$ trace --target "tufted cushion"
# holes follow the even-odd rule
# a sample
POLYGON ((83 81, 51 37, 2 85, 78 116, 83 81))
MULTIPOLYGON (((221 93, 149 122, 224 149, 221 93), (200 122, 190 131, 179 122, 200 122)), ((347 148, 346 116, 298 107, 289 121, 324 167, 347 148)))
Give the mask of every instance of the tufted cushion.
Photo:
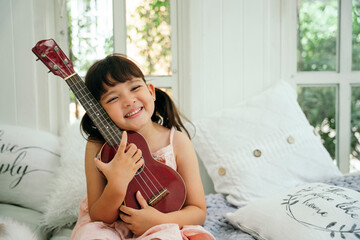
POLYGON ((15 126, 4 125, 0 125, 0 202, 14 204, 33 209, 41 212, 44 210, 43 203, 51 188, 49 183, 54 179, 55 171, 59 165, 60 155, 60 146, 58 136, 45 132, 28 128, 15 126))
POLYGON ((194 122, 196 129, 196 134, 193 140, 194 146, 214 183, 215 190, 226 195, 229 202, 235 205, 240 206, 259 199, 270 196, 289 188, 305 182, 312 182, 341 175, 330 156, 322 144, 319 136, 314 133, 314 129, 309 124, 297 101, 296 91, 287 83, 282 81, 264 92, 236 106, 219 111, 211 116, 194 122))

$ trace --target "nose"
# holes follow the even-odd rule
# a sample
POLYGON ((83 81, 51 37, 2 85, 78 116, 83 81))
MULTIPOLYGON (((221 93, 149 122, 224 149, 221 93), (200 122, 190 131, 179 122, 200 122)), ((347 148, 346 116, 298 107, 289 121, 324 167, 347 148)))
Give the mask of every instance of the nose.
POLYGON ((131 94, 129 94, 123 97, 124 100, 123 103, 124 107, 128 107, 132 105, 134 102, 135 104, 135 99, 132 95, 131 97, 131 94))

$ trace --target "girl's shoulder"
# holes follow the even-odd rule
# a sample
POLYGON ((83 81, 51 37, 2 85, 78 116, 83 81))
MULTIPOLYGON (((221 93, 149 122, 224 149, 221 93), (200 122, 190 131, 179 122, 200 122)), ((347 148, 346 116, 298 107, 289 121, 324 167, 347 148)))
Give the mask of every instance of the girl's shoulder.
POLYGON ((183 147, 187 147, 192 146, 191 140, 189 138, 186 133, 182 132, 178 130, 175 130, 174 133, 173 138, 173 142, 174 150, 178 149, 180 150, 185 148, 183 147))

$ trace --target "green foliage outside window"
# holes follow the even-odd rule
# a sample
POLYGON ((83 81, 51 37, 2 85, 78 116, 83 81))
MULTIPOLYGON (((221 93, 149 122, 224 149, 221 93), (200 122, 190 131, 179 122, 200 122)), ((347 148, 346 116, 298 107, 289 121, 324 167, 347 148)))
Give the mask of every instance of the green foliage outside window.
POLYGON ((297 89, 298 95, 298 101, 310 123, 320 135, 323 143, 333 159, 335 159, 336 133, 336 123, 335 119, 336 113, 336 91, 335 87, 300 87, 297 89))
MULTIPOLYGON (((336 71, 336 48, 338 12, 338 0, 298 0, 298 63, 298 71, 336 71)), ((298 87, 298 100, 311 125, 313 125, 321 136, 324 145, 329 152, 333 159, 335 159, 336 139, 336 102, 337 95, 336 90, 336 86, 323 86, 319 87, 298 87)), ((351 105, 351 156, 360 160, 360 135, 359 131, 360 127, 360 87, 352 86, 351 105)), ((353 70, 360 70, 360 17, 359 12, 360 4, 360 0, 353 0, 353 45, 352 49, 353 55, 352 65, 353 70)))
MULTIPOLYGON (((104 24, 103 14, 99 8, 100 4, 104 4, 104 0, 68 0, 67 3, 68 25, 69 39, 70 59, 72 62, 76 71, 78 72, 80 76, 84 76, 91 65, 97 60, 102 58, 107 55, 113 53, 113 32, 112 25, 110 26, 104 24)), ((112 9, 107 9, 107 14, 112 13, 112 9)))
MULTIPOLYGON (((171 75, 171 34, 170 11, 170 0, 142 0, 137 3, 137 7, 131 12, 127 12, 127 44, 128 54, 140 63, 145 75, 171 75), (130 53, 129 48, 134 51, 130 53)), ((131 4, 133 0, 128 0, 127 4, 131 4)))
MULTIPOLYGON (((126 10, 127 17, 126 21, 127 35, 127 55, 136 60, 144 71, 145 75, 170 75, 172 58, 171 51, 170 0, 127 0, 126 5, 136 6, 130 11, 126 10)), ((67 0, 67 6, 69 41, 70 52, 69 57, 73 64, 75 70, 80 76, 84 76, 89 68, 95 61, 104 57, 114 52, 112 4, 112 0, 67 0)), ((76 105, 75 116, 77 118, 81 117, 77 109, 79 106, 72 91, 70 94, 70 101, 76 105)))
POLYGON ((320 0, 316 1, 308 0, 298 0, 299 4, 298 15, 299 24, 298 25, 298 71, 336 71, 336 45, 337 23, 337 18, 338 16, 337 11, 338 7, 337 0, 320 0))
POLYGON ((360 69, 360 19, 360 0, 353 0, 352 17, 352 46, 352 70, 359 71, 360 69))

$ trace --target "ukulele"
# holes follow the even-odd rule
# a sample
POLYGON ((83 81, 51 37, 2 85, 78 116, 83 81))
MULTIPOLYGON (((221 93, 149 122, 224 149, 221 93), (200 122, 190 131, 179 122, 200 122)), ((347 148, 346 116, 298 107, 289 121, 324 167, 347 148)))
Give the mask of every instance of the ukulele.
MULTIPOLYGON (((128 131, 128 143, 134 143, 142 152, 143 164, 129 183, 124 201, 124 205, 137 209, 141 209, 136 197, 136 192, 139 190, 149 205, 164 213, 180 210, 184 203, 186 194, 185 185, 181 176, 174 170, 170 167, 153 159, 146 141, 142 135, 133 131, 128 131)), ((92 95, 79 75, 74 70, 71 62, 53 39, 40 40, 32 49, 33 53, 43 62, 52 73, 63 78, 75 95, 99 131, 106 141, 99 153, 100 160, 106 163, 110 162, 116 153, 121 140, 122 132, 110 118, 100 104, 92 95)))

